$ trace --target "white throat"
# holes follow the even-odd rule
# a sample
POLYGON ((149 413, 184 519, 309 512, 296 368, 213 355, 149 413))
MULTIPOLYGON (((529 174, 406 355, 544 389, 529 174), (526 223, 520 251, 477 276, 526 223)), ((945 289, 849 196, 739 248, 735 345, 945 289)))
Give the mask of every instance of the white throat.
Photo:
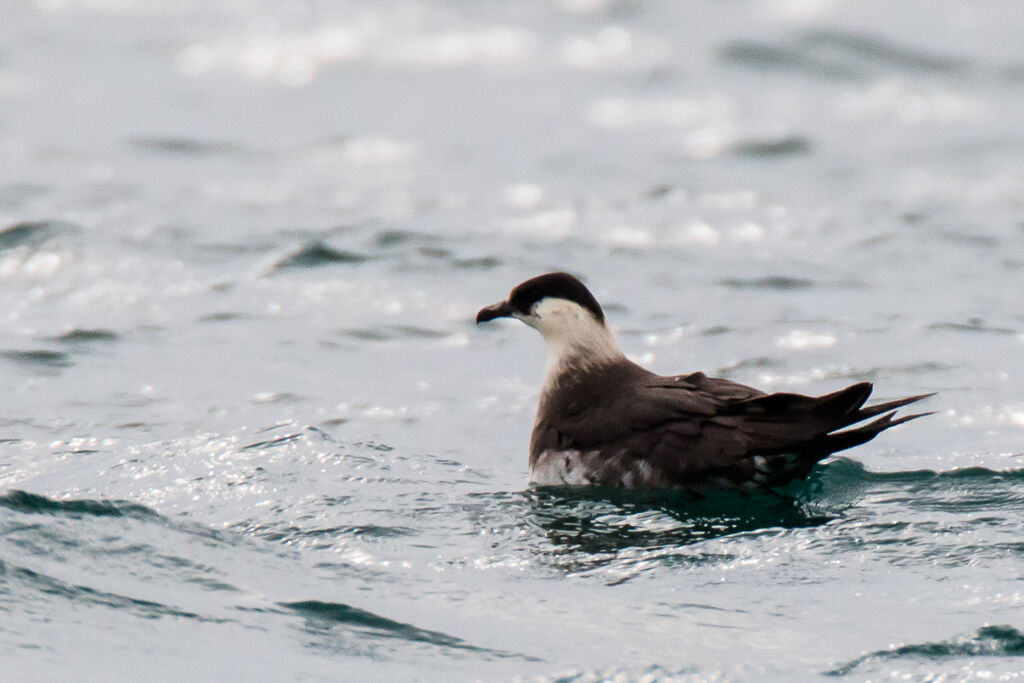
POLYGON ((571 369, 583 369, 621 359, 623 355, 612 332, 586 309, 572 301, 558 298, 546 298, 535 304, 530 314, 515 316, 541 333, 547 344, 547 360, 545 384, 551 384, 564 372, 571 369))

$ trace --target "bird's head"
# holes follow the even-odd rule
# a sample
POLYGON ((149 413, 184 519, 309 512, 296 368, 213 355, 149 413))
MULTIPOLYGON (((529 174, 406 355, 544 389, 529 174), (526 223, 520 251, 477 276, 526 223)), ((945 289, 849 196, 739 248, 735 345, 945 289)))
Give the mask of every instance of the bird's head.
POLYGON ((538 330, 548 343, 550 361, 557 363, 570 359, 584 363, 619 357, 620 353, 613 335, 606 325, 603 310, 593 295, 576 277, 564 272, 554 272, 530 279, 513 288, 507 299, 479 310, 476 319, 477 324, 504 317, 515 318, 538 330))

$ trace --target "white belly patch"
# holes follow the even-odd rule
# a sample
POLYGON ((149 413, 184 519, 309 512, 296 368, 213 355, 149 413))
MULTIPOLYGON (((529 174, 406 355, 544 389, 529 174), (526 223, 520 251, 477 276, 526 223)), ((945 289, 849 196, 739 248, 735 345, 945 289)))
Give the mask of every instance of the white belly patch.
POLYGON ((625 452, 619 452, 566 450, 562 451, 548 450, 540 454, 530 471, 530 482, 542 486, 578 486, 597 485, 628 488, 646 488, 658 485, 657 475, 647 462, 631 457, 625 452))
POLYGON ((577 450, 567 451, 545 451, 541 453, 530 472, 530 483, 542 486, 582 485, 590 485, 594 482, 587 476, 587 468, 583 454, 577 450))

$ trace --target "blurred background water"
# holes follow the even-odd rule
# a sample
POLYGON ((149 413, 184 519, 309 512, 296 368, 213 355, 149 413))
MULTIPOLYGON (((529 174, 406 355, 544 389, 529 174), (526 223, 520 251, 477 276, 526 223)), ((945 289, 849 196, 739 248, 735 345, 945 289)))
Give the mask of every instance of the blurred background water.
POLYGON ((170 0, 13 0, 4 4, 0 33, 0 652, 5 680, 650 680, 874 678, 1021 680, 1024 667, 1024 391, 1024 6, 1014 0, 988 2, 531 0, 527 2, 170 0), (512 323, 474 330, 473 315, 523 279, 558 267, 586 276, 630 357, 663 374, 701 370, 771 390, 823 393, 860 380, 876 381, 876 399, 933 391, 932 415, 822 466, 788 497, 609 496, 528 489, 525 452, 544 358, 538 335, 512 323))

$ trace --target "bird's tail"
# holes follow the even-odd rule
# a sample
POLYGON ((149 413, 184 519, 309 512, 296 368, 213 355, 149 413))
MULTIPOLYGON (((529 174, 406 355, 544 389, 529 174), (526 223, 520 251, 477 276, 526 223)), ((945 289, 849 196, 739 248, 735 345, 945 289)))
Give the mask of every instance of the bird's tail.
POLYGON ((800 397, 790 394, 776 394, 753 401, 769 399, 776 401, 801 399, 799 408, 809 413, 821 426, 822 430, 810 439, 764 450, 758 453, 773 462, 774 477, 781 483, 792 479, 806 477, 816 463, 834 453, 866 443, 883 431, 892 427, 933 413, 925 412, 896 417, 896 409, 935 395, 931 393, 907 397, 863 407, 872 390, 872 384, 864 382, 856 384, 834 393, 819 397, 800 397), (858 424, 872 418, 876 418, 865 424, 858 424))

